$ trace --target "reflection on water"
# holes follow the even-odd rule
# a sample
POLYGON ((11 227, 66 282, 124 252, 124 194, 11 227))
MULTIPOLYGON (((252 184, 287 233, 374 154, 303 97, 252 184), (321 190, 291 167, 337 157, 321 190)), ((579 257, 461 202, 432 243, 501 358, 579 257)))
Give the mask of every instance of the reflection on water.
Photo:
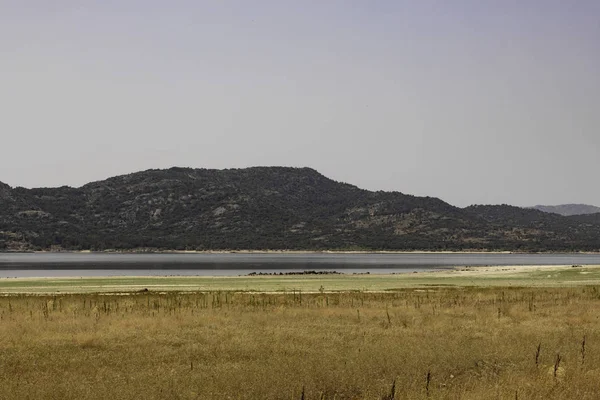
POLYGON ((117 276, 162 276, 167 275, 190 276, 229 276, 246 275, 253 272, 261 273, 298 272, 310 270, 321 271, 336 271, 344 273, 402 273, 449 268, 457 266, 513 265, 600 265, 600 254, 496 254, 480 253, 476 254, 418 253, 390 254, 331 254, 327 253, 287 254, 276 253, 262 254, 229 253, 225 254, 139 254, 77 253, 30 253, 26 254, 0 253, 0 277, 52 277, 117 276))

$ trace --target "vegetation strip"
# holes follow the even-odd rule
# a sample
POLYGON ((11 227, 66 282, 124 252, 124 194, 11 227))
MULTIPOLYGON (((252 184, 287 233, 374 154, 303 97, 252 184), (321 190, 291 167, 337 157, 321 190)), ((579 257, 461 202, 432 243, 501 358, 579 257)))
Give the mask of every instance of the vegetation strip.
POLYGON ((549 287, 587 285, 600 285, 600 266, 504 266, 500 267, 468 267, 432 272, 392 274, 373 274, 347 275, 343 274, 267 275, 227 277, 210 277, 202 276, 180 277, 167 276, 163 277, 98 277, 76 278, 8 278, 0 279, 0 293, 64 293, 119 292, 136 291, 146 289, 156 291, 213 291, 284 292, 298 291, 319 293, 324 292, 355 291, 373 292, 390 291, 406 288, 493 286, 549 287))

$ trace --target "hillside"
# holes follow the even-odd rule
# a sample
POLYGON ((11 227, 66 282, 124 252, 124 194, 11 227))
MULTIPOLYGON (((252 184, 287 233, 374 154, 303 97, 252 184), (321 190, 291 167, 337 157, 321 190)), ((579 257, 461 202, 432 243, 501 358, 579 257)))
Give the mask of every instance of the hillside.
POLYGON ((600 207, 584 204, 565 204, 561 205, 550 206, 546 205, 537 205, 532 208, 545 212, 549 213, 553 213, 565 216, 581 215, 590 214, 600 213, 600 207))
POLYGON ((452 206, 436 198, 412 196, 396 192, 372 192, 329 179, 309 168, 258 167, 254 168, 218 170, 179 168, 146 171, 115 177, 76 188, 67 187, 30 189, 13 188, 0 183, 0 248, 12 250, 53 249, 92 250, 149 248, 166 250, 273 249, 321 250, 328 249, 402 250, 451 250, 474 249, 499 250, 592 250, 600 248, 600 223, 571 219, 553 214, 507 206, 474 206, 463 209, 452 206))

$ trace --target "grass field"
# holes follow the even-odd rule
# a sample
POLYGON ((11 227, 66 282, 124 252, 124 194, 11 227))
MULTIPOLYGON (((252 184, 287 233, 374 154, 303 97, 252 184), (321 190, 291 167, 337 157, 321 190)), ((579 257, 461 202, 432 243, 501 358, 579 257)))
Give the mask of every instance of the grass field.
POLYGON ((519 270, 499 269, 447 272, 433 276, 358 276, 202 278, 189 282, 188 278, 98 279, 88 286, 65 280, 2 280, 1 291, 91 290, 136 290, 149 285, 149 292, 103 293, 8 294, 0 298, 0 399, 12 399, 394 399, 596 399, 600 390, 600 287, 597 267, 519 270), (154 288, 169 288, 186 281, 185 291, 157 292, 154 288), (229 289, 257 290, 262 287, 273 293, 257 293, 222 290, 229 289), (354 283, 359 282, 377 292, 364 291, 354 283), (537 287, 524 287, 526 283, 535 283, 537 287))

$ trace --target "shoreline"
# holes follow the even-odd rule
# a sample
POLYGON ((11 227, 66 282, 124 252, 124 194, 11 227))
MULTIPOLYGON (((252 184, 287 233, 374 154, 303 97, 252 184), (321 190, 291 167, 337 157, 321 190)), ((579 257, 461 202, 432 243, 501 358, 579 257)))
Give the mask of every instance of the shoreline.
POLYGON ((563 287, 596 286, 600 285, 600 265, 575 266, 571 265, 536 265, 530 266, 515 265, 511 266, 492 266, 456 267, 452 269, 401 273, 276 275, 194 276, 161 275, 151 276, 92 276, 86 277, 76 276, 54 277, 10 277, 0 278, 0 296, 19 294, 94 294, 111 293, 132 294, 143 292, 165 293, 170 292, 216 292, 281 293, 299 292, 306 293, 328 293, 369 292, 388 293, 400 290, 430 290, 498 287, 515 288, 563 287))
POLYGON ((106 250, 102 251, 80 250, 65 250, 55 251, 51 250, 29 251, 8 251, 0 252, 0 255, 5 254, 300 254, 345 254, 349 255, 356 254, 365 255, 392 254, 517 254, 521 255, 536 254, 546 255, 563 254, 599 255, 600 252, 586 251, 533 251, 529 252, 525 251, 490 251, 480 250, 450 251, 404 250, 386 250, 380 251, 358 250, 159 250, 145 250, 141 249, 137 250, 106 250))
MULTIPOLYGON (((251 279, 288 278, 305 278, 316 279, 328 277, 391 277, 402 278, 411 277, 416 278, 425 275, 429 277, 456 276, 462 275, 483 277, 493 275, 504 275, 544 271, 589 270, 587 269, 597 270, 600 274, 600 265, 593 264, 585 265, 577 265, 565 264, 563 265, 494 265, 441 267, 433 269, 415 271, 409 270, 405 272, 342 272, 334 269, 325 271, 321 273, 250 273, 242 275, 168 275, 168 269, 164 269, 165 275, 126 275, 72 276, 50 277, 0 277, 0 281, 5 280, 24 280, 39 279, 52 280, 75 279, 141 279, 167 278, 180 279, 234 279, 247 278, 251 279)), ((303 272, 312 271, 308 269, 303 272)))

